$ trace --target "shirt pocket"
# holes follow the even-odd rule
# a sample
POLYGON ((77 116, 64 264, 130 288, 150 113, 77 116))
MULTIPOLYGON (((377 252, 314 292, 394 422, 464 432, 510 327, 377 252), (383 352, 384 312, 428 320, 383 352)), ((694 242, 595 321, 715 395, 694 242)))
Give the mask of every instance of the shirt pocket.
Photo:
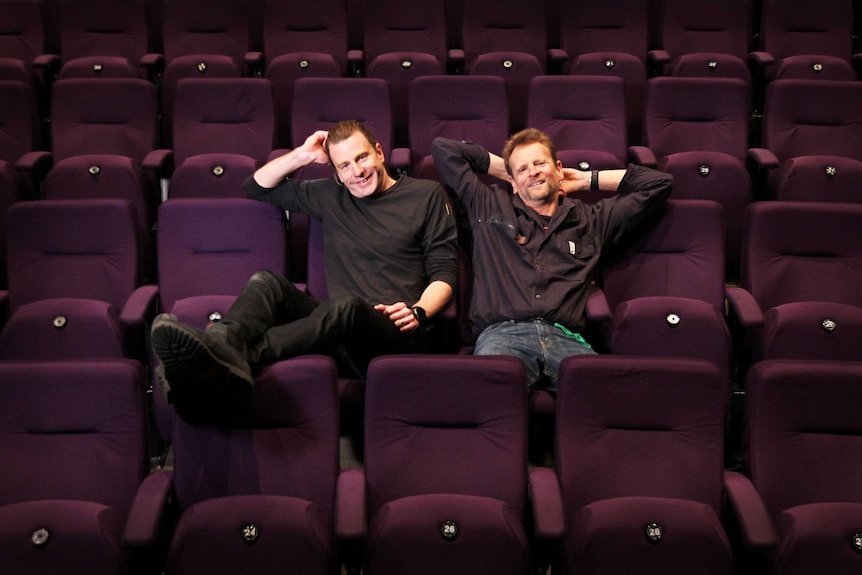
POLYGON ((556 239, 557 247, 561 254, 566 254, 574 260, 586 261, 591 259, 596 255, 597 249, 593 238, 585 237, 566 237, 561 233, 556 239))

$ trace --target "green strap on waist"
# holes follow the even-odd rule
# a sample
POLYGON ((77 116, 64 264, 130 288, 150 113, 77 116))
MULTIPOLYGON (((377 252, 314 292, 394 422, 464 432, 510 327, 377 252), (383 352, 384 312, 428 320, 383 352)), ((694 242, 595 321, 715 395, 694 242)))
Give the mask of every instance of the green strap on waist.
POLYGON ((570 330, 561 324, 555 322, 554 326, 558 328, 568 337, 576 341, 586 348, 592 350, 592 346, 578 333, 570 330))

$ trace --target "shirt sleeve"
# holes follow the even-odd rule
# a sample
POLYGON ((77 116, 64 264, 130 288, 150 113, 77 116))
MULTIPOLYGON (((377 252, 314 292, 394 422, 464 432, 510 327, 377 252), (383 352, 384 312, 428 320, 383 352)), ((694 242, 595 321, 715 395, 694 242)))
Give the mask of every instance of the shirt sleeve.
POLYGON ((597 206, 601 213, 600 218, 604 245, 612 245, 638 226, 651 212, 664 203, 671 192, 673 183, 673 175, 643 166, 630 164, 618 188, 618 196, 600 201, 597 206))
POLYGON ((454 192, 463 202, 469 205, 473 202, 475 193, 488 187, 479 179, 477 174, 487 174, 490 163, 488 151, 482 146, 439 137, 432 141, 432 154, 441 182, 454 192))

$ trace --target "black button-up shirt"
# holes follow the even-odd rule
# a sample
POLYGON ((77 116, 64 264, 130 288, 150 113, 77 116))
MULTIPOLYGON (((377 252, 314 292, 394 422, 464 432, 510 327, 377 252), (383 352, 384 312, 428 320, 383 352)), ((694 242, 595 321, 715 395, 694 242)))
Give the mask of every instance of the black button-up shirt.
POLYGON ((444 184, 460 198, 466 208, 473 239, 473 293, 470 315, 474 336, 493 323, 510 320, 524 321, 539 318, 550 323, 559 323, 574 331, 581 331, 586 322, 584 312, 588 295, 602 253, 636 227, 653 208, 662 204, 670 192, 673 180, 671 175, 641 166, 630 165, 618 188, 618 195, 590 205, 561 194, 559 207, 548 222, 525 204, 518 195, 486 184, 477 175, 487 173, 490 162, 488 151, 480 146, 437 137, 431 147, 436 167, 444 184))

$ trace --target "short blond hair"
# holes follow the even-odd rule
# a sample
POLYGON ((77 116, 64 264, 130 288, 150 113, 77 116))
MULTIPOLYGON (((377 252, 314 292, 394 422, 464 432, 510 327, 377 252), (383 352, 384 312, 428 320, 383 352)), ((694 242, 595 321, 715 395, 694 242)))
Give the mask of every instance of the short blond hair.
POLYGON ((556 148, 551 138, 545 133, 535 128, 527 128, 511 136, 505 144, 503 150, 502 155, 507 173, 512 177, 512 171, 509 160, 511 155, 516 148, 535 143, 545 146, 548 150, 554 163, 558 162, 556 148))

